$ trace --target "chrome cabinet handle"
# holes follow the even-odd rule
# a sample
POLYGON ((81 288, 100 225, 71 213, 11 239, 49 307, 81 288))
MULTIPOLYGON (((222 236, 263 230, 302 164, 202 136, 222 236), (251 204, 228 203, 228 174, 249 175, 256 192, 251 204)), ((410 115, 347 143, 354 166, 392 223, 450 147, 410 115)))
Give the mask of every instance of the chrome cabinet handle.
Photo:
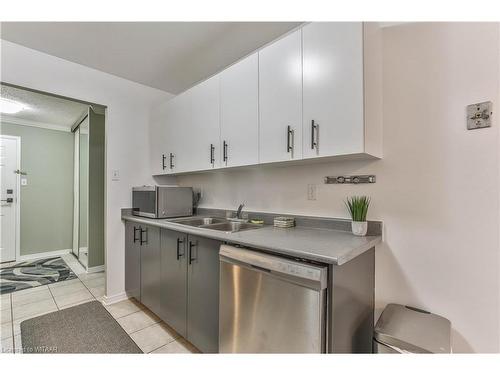
POLYGON ((174 155, 175 154, 171 153, 169 155, 170 160, 169 158, 170 169, 173 169, 174 168, 173 157, 174 159, 174 155))
POLYGON ((140 226, 139 228, 134 226, 134 230, 133 241, 135 244, 138 240, 139 242, 139 238, 136 237, 136 233, 139 229, 140 231, 140 226))
POLYGON ((227 162, 228 158, 228 144, 224 139, 223 144, 223 161, 226 162, 227 162))
POLYGON ((185 255, 185 253, 180 254, 180 244, 183 244, 185 239, 177 238, 177 245, 176 256, 177 260, 181 259, 179 258, 185 255))
POLYGON ((213 144, 210 144, 210 164, 214 165, 213 164, 215 163, 215 159, 214 155, 215 147, 213 144))
POLYGON ((148 229, 142 229, 140 226, 140 245, 147 244, 148 240, 147 236, 148 232, 148 229), (143 240, 143 234, 146 234, 145 238, 147 239, 143 240))
POLYGON ((294 145, 292 144, 294 143, 293 140, 294 131, 289 124, 287 127, 287 153, 293 152, 294 145))
POLYGON ((189 265, 191 265, 193 260, 194 261, 197 259, 192 257, 193 249, 197 244, 192 242, 193 241, 189 241, 189 246, 188 261, 189 265))
POLYGON ((319 132, 317 132, 319 129, 319 124, 316 124, 314 119, 311 122, 311 149, 317 148, 318 146, 319 136, 319 132))

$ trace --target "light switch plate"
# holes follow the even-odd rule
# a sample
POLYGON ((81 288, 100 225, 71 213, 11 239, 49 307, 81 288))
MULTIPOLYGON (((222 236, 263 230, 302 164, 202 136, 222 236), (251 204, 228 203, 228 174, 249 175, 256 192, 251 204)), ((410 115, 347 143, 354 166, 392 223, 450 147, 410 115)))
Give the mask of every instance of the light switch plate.
POLYGON ((489 127, 491 127, 492 107, 492 101, 473 104, 467 106, 467 129, 470 130, 479 129, 489 127))
POLYGON ((112 181, 119 181, 120 179, 120 174, 119 170, 113 170, 112 173, 112 181))
POLYGON ((25 178, 21 178, 21 185, 23 186, 27 186, 28 184, 27 178, 23 177, 25 178))

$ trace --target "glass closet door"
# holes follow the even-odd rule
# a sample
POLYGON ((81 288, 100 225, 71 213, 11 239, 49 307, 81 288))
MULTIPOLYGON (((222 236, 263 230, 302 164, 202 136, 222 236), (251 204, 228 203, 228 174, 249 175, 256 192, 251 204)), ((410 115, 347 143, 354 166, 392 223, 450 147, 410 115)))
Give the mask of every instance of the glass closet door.
POLYGON ((87 267, 88 263, 88 195, 89 191, 88 187, 89 165, 89 122, 88 117, 80 124, 79 131, 79 209, 78 250, 78 258, 84 267, 87 267))
POLYGON ((78 238, 79 230, 79 158, 80 130, 78 127, 74 132, 74 169, 73 206, 73 240, 72 251, 77 259, 79 255, 79 242, 78 238))

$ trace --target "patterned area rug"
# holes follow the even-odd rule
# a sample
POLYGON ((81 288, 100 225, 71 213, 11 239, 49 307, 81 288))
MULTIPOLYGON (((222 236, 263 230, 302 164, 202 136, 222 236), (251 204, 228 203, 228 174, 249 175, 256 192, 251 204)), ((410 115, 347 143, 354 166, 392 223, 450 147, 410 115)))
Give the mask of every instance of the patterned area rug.
POLYGON ((0 269, 0 294, 4 294, 39 286, 54 283, 61 281, 73 279, 77 277, 61 257, 53 257, 18 263, 10 267, 0 269))

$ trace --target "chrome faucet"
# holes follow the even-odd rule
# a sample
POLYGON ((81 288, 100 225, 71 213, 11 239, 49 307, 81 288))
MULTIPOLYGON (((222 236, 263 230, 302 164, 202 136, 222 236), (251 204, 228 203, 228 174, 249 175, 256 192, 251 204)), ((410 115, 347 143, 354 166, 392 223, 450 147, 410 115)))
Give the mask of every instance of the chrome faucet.
POLYGON ((244 206, 244 205, 245 204, 241 203, 238 208, 236 212, 236 218, 238 219, 242 219, 241 214, 242 216, 242 210, 244 206))

